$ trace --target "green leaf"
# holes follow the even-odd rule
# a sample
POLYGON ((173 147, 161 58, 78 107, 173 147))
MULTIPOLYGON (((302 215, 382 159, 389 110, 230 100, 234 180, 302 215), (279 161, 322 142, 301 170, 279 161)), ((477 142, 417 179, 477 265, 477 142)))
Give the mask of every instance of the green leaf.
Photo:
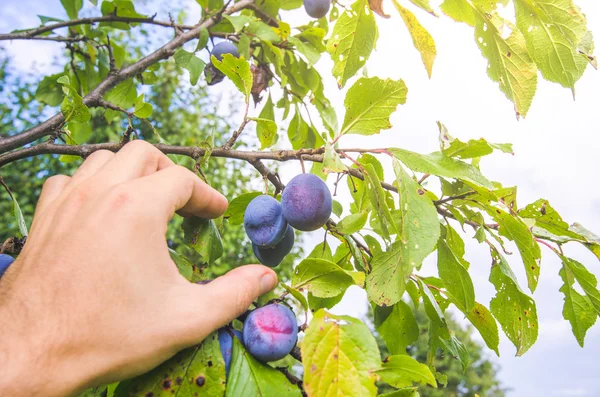
POLYGON ((577 282, 585 293, 591 304, 594 308, 598 315, 600 315, 600 293, 597 288, 597 278, 591 273, 580 263, 573 259, 562 256, 563 266, 567 269, 577 282))
POLYGON ((527 44, 528 51, 545 79, 560 84, 565 87, 573 89, 575 84, 583 74, 588 64, 587 57, 578 52, 578 45, 587 33, 586 18, 572 0, 515 0, 514 2, 517 26, 524 36, 527 44))
POLYGON ((13 192, 10 196, 12 201, 13 213, 15 221, 19 228, 20 238, 27 237, 28 235, 28 231, 27 227, 22 211, 13 192))
POLYGON ((340 135, 348 134, 355 134, 368 135, 377 134, 383 129, 388 129, 392 127, 389 119, 392 113, 395 111, 398 104, 404 104, 406 101, 407 87, 402 80, 396 81, 389 79, 382 80, 377 77, 367 78, 360 78, 348 91, 344 103, 346 110, 344 121, 340 135))
POLYGON ((75 98, 71 101, 65 96, 61 105, 61 111, 63 114, 67 123, 71 121, 79 123, 84 123, 88 122, 91 116, 88 107, 81 102, 81 97, 75 98))
POLYGON ((497 250, 492 249, 491 253, 493 260, 493 264, 489 280, 495 286, 497 293, 490 303, 490 310, 501 326, 508 339, 514 344, 517 349, 517 356, 523 355, 536 341, 538 334, 538 323, 536 306, 534 300, 522 292, 519 286, 516 278, 505 259, 497 250))
POLYGON ((258 118, 253 118, 253 120, 257 122, 257 126, 256 130, 258 138, 261 143, 261 150, 263 150, 274 145, 278 141, 277 124, 275 123, 275 119, 273 103, 270 94, 258 118))
POLYGON ((279 284, 297 300, 298 300, 306 312, 308 309, 308 303, 306 298, 301 292, 294 288, 290 287, 283 283, 279 284))
POLYGON ((143 397, 151 395, 159 397, 169 395, 192 396, 196 394, 211 396, 222 396, 225 391, 225 364, 220 351, 217 332, 214 332, 203 341, 201 345, 183 350, 151 371, 129 381, 121 382, 115 391, 115 397, 128 396, 143 397))
POLYGON ((196 51, 198 51, 203 49, 207 46, 210 35, 207 28, 201 28, 199 35, 199 39, 196 47, 196 51))
POLYGON ((393 3, 403 20, 411 35, 415 48, 420 52, 423 63, 427 71, 429 78, 431 78, 433 65, 437 53, 434 40, 430 33, 423 27, 413 13, 401 6, 397 0, 393 0, 393 3))
POLYGON ((299 53, 303 55, 307 62, 308 66, 312 66, 317 63, 320 58, 321 54, 311 43, 303 41, 296 37, 290 37, 289 42, 295 46, 299 53))
POLYGON ((471 184, 489 189, 495 188, 490 181, 486 179, 476 167, 461 161, 450 158, 439 152, 435 152, 427 155, 424 155, 406 150, 397 148, 390 148, 389 151, 400 161, 413 171, 432 174, 441 177, 458 179, 471 184))
POLYGON ((401 300, 394 305, 383 307, 375 306, 374 311, 374 324, 378 332, 384 340, 391 355, 400 355, 407 354, 406 348, 417 341, 419 336, 419 328, 412 310, 404 301, 401 300))
POLYGON ((578 293, 573 287, 575 281, 575 277, 570 267, 563 261, 563 268, 558 272, 564 283, 560 290, 564 295, 563 317, 570 322, 573 334, 582 348, 584 345, 584 339, 588 329, 594 325, 598 316, 589 298, 578 293))
POLYGON ((350 286, 355 284, 361 286, 364 282, 364 273, 360 272, 352 272, 345 270, 335 263, 326 260, 313 258, 307 258, 300 263, 294 270, 292 277, 292 287, 296 289, 305 289, 311 292, 315 297, 326 298, 337 296, 345 291, 350 286))
POLYGON ((39 84, 37 89, 35 95, 36 100, 40 102, 54 107, 60 105, 63 100, 64 94, 61 85, 57 84, 57 79, 63 76, 63 72, 58 74, 51 75, 49 76, 45 76, 39 84))
POLYGON ((589 243, 584 245, 588 248, 600 259, 600 237, 596 235, 578 223, 573 223, 569 228, 569 230, 574 232, 585 239, 589 243))
POLYGON ((430 5, 429 0, 410 0, 410 2, 432 15, 437 17, 437 16, 433 9, 430 5))
POLYGON ((390 305, 399 301, 404 293, 408 278, 415 267, 420 268, 422 262, 429 253, 434 249, 440 234, 440 227, 437 215, 437 211, 421 186, 411 178, 397 161, 393 163, 399 189, 399 211, 396 211, 395 216, 400 215, 396 223, 398 231, 398 240, 384 253, 374 256, 371 264, 372 270, 367 279, 366 287, 370 300, 380 305, 390 305))
POLYGON ((499 150, 505 153, 514 154, 512 148, 512 144, 496 144, 487 142, 485 139, 481 138, 476 140, 472 139, 465 143, 451 136, 448 132, 448 130, 445 125, 438 121, 437 123, 440 133, 440 144, 442 152, 449 157, 455 157, 463 159, 468 159, 482 157, 490 154, 495 150, 499 150))
POLYGON ((61 0, 61 4, 62 4, 70 20, 71 19, 75 19, 78 17, 79 9, 80 11, 83 5, 83 0, 61 0))
POLYGON ((465 313, 471 312, 475 304, 475 298, 474 287, 470 276, 467 270, 459 261, 443 239, 440 239, 438 245, 438 272, 440 277, 444 283, 449 294, 449 297, 458 308, 465 313))
POLYGON ((434 323, 441 327, 448 332, 448 328, 446 320, 442 309, 430 289, 421 278, 418 282, 420 292, 422 297, 425 310, 430 320, 434 323))
POLYGON ((137 98, 137 93, 135 85, 133 79, 128 79, 118 84, 105 95, 105 100, 121 108, 126 109, 134 105, 137 98))
POLYGON ((299 111, 297 110, 294 115, 294 116, 290 122, 288 129, 288 137, 294 150, 298 150, 304 148, 317 148, 323 146, 324 142, 323 140, 316 130, 305 121, 299 111))
POLYGON ((343 299, 344 293, 340 293, 339 295, 333 297, 327 298, 321 298, 315 297, 312 293, 308 292, 308 304, 312 312, 322 309, 330 309, 336 305, 343 299))
POLYGON ((366 185, 366 192, 373 209, 379 218, 382 235, 385 240, 390 240, 390 235, 397 233, 395 224, 395 220, 392 216, 390 209, 386 200, 386 193, 383 189, 377 173, 373 165, 365 163, 363 173, 366 185))
POLYGON ((373 370, 380 366, 380 356, 376 341, 366 325, 358 320, 348 316, 336 316, 319 309, 314 316, 306 331, 301 346, 304 371, 304 386, 307 394, 313 397, 338 396, 359 396, 363 397, 376 396, 377 392, 373 370))
POLYGON ((450 339, 440 339, 440 341, 446 350, 455 358, 460 362, 462 367, 464 373, 468 367, 470 360, 470 355, 464 344, 453 335, 450 335, 450 339))
POLYGON ((182 226, 184 233, 184 242, 200 254, 207 263, 212 263, 217 259, 223 255, 223 244, 218 230, 213 220, 198 218, 197 217, 184 219, 182 226))
POLYGON ((416 388, 402 388, 404 389, 399 389, 389 393, 381 394, 378 396, 383 397, 420 397, 420 395, 416 388))
MULTIPOLYGON (((264 396, 301 397, 301 393, 299 388, 288 381, 284 374, 266 364, 261 363, 245 350, 242 344, 237 338, 233 338, 232 358, 229 378, 227 381, 227 391, 226 396, 230 397, 247 396, 264 396)), ((205 394, 209 397, 217 394, 205 394)))
POLYGON ((499 225, 499 234, 507 238, 516 244, 524 264, 528 282, 529 289, 534 292, 537 286, 540 273, 541 251, 539 246, 534 239, 533 235, 527 225, 519 218, 497 208, 485 208, 499 225))
POLYGON ((499 356, 499 352, 498 348, 499 344, 499 333, 496 321, 488 309, 479 303, 475 302, 473 309, 469 312, 465 313, 468 319, 479 332, 487 346, 499 356))
POLYGON ((223 0, 196 0, 196 1, 203 9, 205 13, 206 14, 210 14, 215 11, 222 9, 224 4, 223 0))
POLYGON ((460 0, 445 0, 441 7, 444 12, 455 20, 466 23, 475 27, 475 39, 483 55, 488 61, 488 76, 495 82, 499 83, 500 89, 514 104, 517 117, 526 116, 537 88, 537 68, 530 56, 522 33, 509 22, 503 19, 496 13, 492 12, 496 7, 496 2, 460 0), (507 37, 504 32, 511 32, 507 37))
POLYGON ((212 55, 211 58, 213 65, 224 74, 231 79, 234 84, 242 94, 244 94, 246 103, 248 103, 252 86, 253 79, 249 64, 243 57, 237 58, 230 54, 224 54, 221 62, 212 55))
POLYGON ((433 387, 437 387, 437 383, 434 376, 426 365, 418 362, 408 355, 394 355, 387 358, 382 367, 373 372, 380 376, 382 381, 398 388, 413 386, 413 383, 428 384, 433 387))
POLYGON ((178 253, 173 249, 169 248, 169 252, 172 259, 175 263, 178 269, 180 274, 185 278, 190 281, 192 280, 193 272, 193 264, 186 258, 182 255, 178 253))
POLYGON ((327 43, 327 52, 330 54, 334 64, 332 73, 339 87, 342 88, 350 78, 354 76, 365 64, 375 46, 378 36, 378 32, 374 14, 369 8, 366 0, 356 0, 352 6, 352 9, 342 12, 333 29, 333 31, 327 43))
MULTIPOLYGON (((332 210, 335 215, 339 217, 341 217, 343 210, 342 204, 338 201, 337 200, 333 200, 332 205, 332 210)), ((315 164, 320 164, 318 163, 312 163, 315 164)))
POLYGON ((348 167, 342 162, 338 154, 335 149, 331 143, 327 142, 325 147, 325 151, 323 159, 323 164, 322 171, 328 173, 332 172, 337 173, 346 171, 348 167))
POLYGON ((355 214, 351 214, 344 218, 337 224, 336 228, 340 233, 345 234, 350 234, 355 233, 361 230, 365 225, 368 217, 368 213, 366 211, 355 214))
POLYGON ((146 118, 152 115, 152 105, 149 103, 144 102, 144 94, 142 94, 136 99, 135 104, 134 111, 134 115, 139 118, 146 118))
POLYGON ((189 52, 181 48, 180 48, 174 53, 174 58, 177 65, 187 70, 190 74, 190 85, 195 86, 205 67, 205 63, 191 52, 189 52))
POLYGON ((256 197, 262 194, 261 192, 251 192, 242 194, 231 201, 223 217, 228 220, 230 224, 234 225, 238 225, 243 223, 245 210, 249 203, 256 197))

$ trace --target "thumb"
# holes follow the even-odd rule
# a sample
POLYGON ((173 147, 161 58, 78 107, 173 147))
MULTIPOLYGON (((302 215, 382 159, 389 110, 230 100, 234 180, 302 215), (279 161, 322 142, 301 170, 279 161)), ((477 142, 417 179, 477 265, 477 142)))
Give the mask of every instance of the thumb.
POLYGON ((191 344, 198 343, 212 332, 228 323, 246 311, 254 300, 275 288, 278 281, 277 276, 273 270, 261 265, 246 265, 235 269, 205 285, 189 284, 189 294, 185 301, 189 309, 185 311, 190 314, 185 317, 186 323, 183 338, 191 344))

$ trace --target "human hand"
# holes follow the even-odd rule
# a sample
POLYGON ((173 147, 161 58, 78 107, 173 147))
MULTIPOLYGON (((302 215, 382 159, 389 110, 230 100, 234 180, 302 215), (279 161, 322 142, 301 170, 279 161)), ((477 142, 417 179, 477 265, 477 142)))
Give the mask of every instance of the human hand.
POLYGON ((227 207, 227 200, 185 168, 178 166, 150 144, 134 140, 116 154, 106 151, 98 151, 89 156, 72 178, 60 175, 49 178, 44 185, 36 210, 28 241, 22 253, 0 282, 0 361, 3 367, 0 379, 0 396, 68 396, 90 386, 127 378, 151 369, 184 348, 199 343, 212 332, 244 312, 255 298, 275 287, 278 278, 271 269, 257 265, 240 267, 206 285, 192 284, 181 276, 169 255, 165 237, 168 222, 176 211, 183 216, 218 217, 227 207))

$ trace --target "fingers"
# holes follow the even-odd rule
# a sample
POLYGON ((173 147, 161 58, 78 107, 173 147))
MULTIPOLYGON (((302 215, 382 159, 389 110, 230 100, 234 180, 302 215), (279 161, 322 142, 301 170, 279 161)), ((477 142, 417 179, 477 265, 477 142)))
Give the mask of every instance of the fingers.
POLYGON ((223 214, 228 205, 227 199, 217 191, 205 183, 189 170, 176 164, 172 166, 131 182, 127 185, 129 190, 143 199, 152 198, 154 211, 160 211, 167 222, 176 211, 183 216, 195 216, 205 218, 215 218, 223 214))
POLYGON ((40 213, 45 211, 51 203, 52 203, 59 197, 71 180, 71 178, 67 176, 63 175, 56 175, 47 179, 44 184, 36 207, 35 213, 36 215, 40 213))
POLYGON ((189 306, 183 318, 185 322, 182 334, 183 342, 187 345, 198 343, 211 332, 228 323, 246 311, 254 300, 275 288, 277 284, 277 277, 274 271, 262 265, 245 265, 237 268, 205 285, 189 284, 188 296, 185 300, 189 306))
POLYGON ((96 175, 100 182, 115 185, 149 175, 157 171, 173 166, 174 164, 166 155, 149 143, 142 140, 136 140, 126 144, 96 175))
POLYGON ((116 154, 107 150, 100 150, 91 154, 87 158, 83 163, 77 170, 73 176, 71 180, 71 185, 76 185, 87 179, 95 174, 104 166, 111 160, 112 160, 116 154))

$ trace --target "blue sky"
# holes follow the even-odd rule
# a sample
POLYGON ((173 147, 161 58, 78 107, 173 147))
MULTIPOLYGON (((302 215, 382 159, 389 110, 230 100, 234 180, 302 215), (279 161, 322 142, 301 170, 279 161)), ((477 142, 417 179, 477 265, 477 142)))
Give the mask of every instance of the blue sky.
MULTIPOLYGON (((445 17, 436 19, 418 11, 416 15, 436 40, 438 55, 430 81, 410 38, 398 18, 380 21, 380 40, 366 67, 370 75, 404 79, 409 88, 408 101, 391 117, 394 128, 375 137, 346 136, 340 144, 344 147, 372 147, 395 146, 426 153, 438 149, 436 120, 446 124, 451 134, 464 140, 483 137, 493 142, 510 142, 514 144, 515 156, 497 154, 481 162, 485 174, 507 186, 518 185, 520 206, 542 197, 548 199, 568 223, 577 221, 600 234, 600 186, 597 182, 597 173, 600 168, 600 130, 598 114, 600 103, 600 74, 589 67, 576 87, 576 102, 568 89, 540 80, 537 94, 526 120, 516 121, 511 104, 485 74, 486 64, 475 44, 471 27, 457 24, 445 17)), ((514 358, 515 349, 505 337, 501 338, 499 362, 502 368, 499 376, 505 384, 513 389, 509 396, 518 397, 589 397, 600 396, 597 365, 600 354, 600 327, 597 323, 588 333, 584 350, 578 346, 567 323, 562 317, 562 296, 558 291, 562 282, 558 279, 559 262, 547 249, 543 249, 543 260, 539 286, 534 296, 537 302, 541 331, 537 342, 524 357, 514 358)), ((24 1, 4 0, 0 17, 0 32, 35 26, 39 22, 35 14, 64 17, 59 1, 30 0, 23 10, 24 1)), ((47 70, 52 57, 60 53, 61 44, 20 41, 12 43, 0 43, 13 55, 15 67, 28 72, 34 64, 41 70, 47 70)), ((495 290, 488 282, 490 261, 488 252, 467 235, 467 258, 470 262, 478 301, 487 305, 495 290)), ((361 317, 366 311, 363 291, 355 289, 333 311, 361 317)), ((588 16, 588 26, 600 42, 600 3, 596 0, 575 0, 588 16)), ((566 246, 566 253, 587 265, 590 270, 600 276, 600 263, 584 248, 566 246)), ((326 81, 326 92, 338 110, 338 118, 343 114, 343 92, 339 92, 332 78, 326 81)), ((526 285, 524 272, 517 254, 509 259, 522 285, 526 285)), ((299 171, 296 164, 284 166, 281 173, 285 181, 299 171)), ((325 75, 331 68, 331 61, 325 55, 316 67, 325 75)), ((143 6, 149 13, 164 10, 166 2, 156 2, 143 6)), ((195 0, 186 0, 191 13, 190 20, 197 20, 198 10, 195 0)), ((420 274, 435 274, 434 261, 428 260, 420 274)), ((322 233, 309 234, 308 244, 320 242, 322 233)), ((392 3, 384 1, 384 7, 392 14, 392 3)), ((301 21, 301 15, 287 14, 293 20, 301 21)), ((220 90, 233 88, 227 83, 220 90)))

